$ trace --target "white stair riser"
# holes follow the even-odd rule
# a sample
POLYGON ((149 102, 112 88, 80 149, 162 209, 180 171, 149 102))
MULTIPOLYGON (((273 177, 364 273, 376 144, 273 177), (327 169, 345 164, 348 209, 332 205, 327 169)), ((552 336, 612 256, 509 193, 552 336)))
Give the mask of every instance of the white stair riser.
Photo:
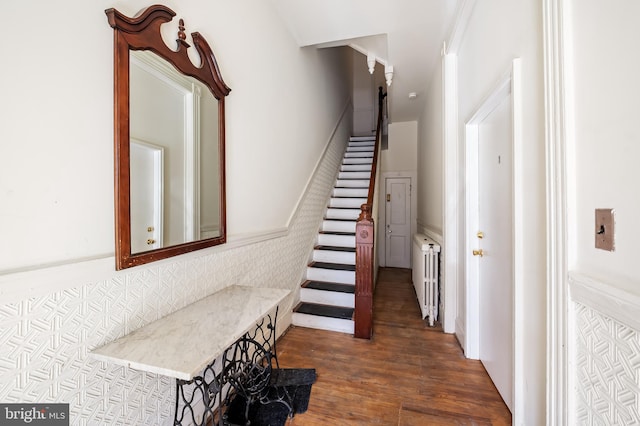
POLYGON ((302 302, 344 307, 351 308, 355 308, 355 298, 354 294, 340 292, 319 290, 315 289, 301 288, 300 295, 300 301, 302 302))
POLYGON ((340 232, 355 233, 356 223, 355 221, 335 221, 325 220, 322 224, 321 230, 325 232, 340 232))
POLYGON ((368 188, 334 188, 333 193, 332 193, 334 197, 339 197, 360 198, 366 198, 368 195, 368 188))
POLYGON ((373 153, 371 152, 346 152, 343 158, 371 158, 373 157, 373 153))
POLYGON ((292 321, 293 325, 303 327, 340 332, 350 334, 354 334, 354 322, 350 320, 331 318, 293 312, 292 321))
POLYGON ((340 219, 357 220, 360 214, 361 210, 359 209, 347 209, 329 208, 326 212, 325 217, 328 219, 340 219))
POLYGON ((368 158, 344 158, 342 164, 344 165, 365 164, 371 165, 372 163, 372 158, 370 157, 368 158))
POLYGON ((344 188, 366 188, 368 191, 369 185, 369 179, 338 179, 336 182, 335 187, 344 188))
POLYGON ((371 135, 367 136, 351 136, 348 140, 352 142, 357 141, 375 141, 375 135, 371 135))
POLYGON ((369 153, 373 154, 374 150, 374 149, 373 145, 369 146, 351 146, 347 148, 346 153, 366 152, 369 153))
POLYGON ((338 176, 338 180, 355 180, 359 181, 363 180, 367 182, 367 187, 371 175, 370 171, 348 171, 346 172, 339 172, 338 176))
POLYGON ((344 165, 344 163, 341 167, 340 171, 343 172, 369 172, 369 175, 372 167, 369 163, 369 165, 352 165, 354 164, 344 165))
POLYGON ((313 253, 313 261, 317 262, 336 263, 342 264, 355 265, 355 252, 345 252, 341 251, 329 250, 316 249, 313 253))
POLYGON ((365 141, 363 142, 351 142, 347 145, 347 149, 352 148, 365 148, 373 150, 375 150, 375 141, 365 141))
POLYGON ((361 209, 362 204, 366 203, 367 200, 365 196, 362 198, 331 198, 329 203, 329 207, 353 208, 361 209))
POLYGON ((348 284, 355 284, 355 271, 350 271, 334 270, 319 268, 308 267, 307 269, 306 278, 309 280, 330 282, 348 284))

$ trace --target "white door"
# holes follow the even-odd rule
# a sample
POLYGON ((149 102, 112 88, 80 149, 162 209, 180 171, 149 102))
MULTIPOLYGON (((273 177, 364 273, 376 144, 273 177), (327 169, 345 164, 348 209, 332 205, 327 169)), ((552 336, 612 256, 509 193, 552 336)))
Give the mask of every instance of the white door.
POLYGON ((411 219, 410 215, 411 199, 411 179, 407 177, 399 178, 386 178, 386 205, 385 216, 386 242, 385 246, 386 254, 386 267, 411 268, 411 219))
POLYGON ((132 139, 130 146, 130 162, 131 174, 130 178, 131 214, 131 253, 138 253, 162 247, 163 239, 163 150, 159 147, 132 139))
POLYGON ((513 210, 512 189, 513 181, 512 126, 511 97, 504 97, 500 104, 478 125, 478 222, 477 247, 483 251, 478 263, 479 293, 479 357, 508 407, 513 413, 513 370, 514 348, 513 341, 514 325, 513 254, 513 210))

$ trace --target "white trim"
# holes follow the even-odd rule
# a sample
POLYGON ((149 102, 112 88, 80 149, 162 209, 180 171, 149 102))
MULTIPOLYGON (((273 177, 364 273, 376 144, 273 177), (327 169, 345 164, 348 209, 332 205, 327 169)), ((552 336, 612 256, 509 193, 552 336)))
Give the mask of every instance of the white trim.
POLYGON ((513 424, 520 425, 526 424, 524 416, 525 402, 525 375, 524 354, 525 318, 524 314, 525 308, 524 294, 525 282, 524 266, 525 262, 524 231, 525 227, 524 218, 524 162, 523 135, 523 120, 522 67, 520 58, 515 58, 512 63, 511 87, 513 147, 513 168, 512 172, 513 180, 513 269, 514 293, 513 297, 514 309, 514 333, 513 337, 514 353, 513 365, 514 371, 513 406, 513 424))
POLYGON ((475 245, 475 234, 478 230, 478 197, 479 193, 478 178, 478 150, 479 124, 506 98, 510 98, 512 113, 512 147, 513 151, 512 176, 512 239, 513 248, 512 261, 513 266, 512 277, 514 291, 513 302, 513 424, 524 424, 525 385, 524 380, 524 309, 525 305, 523 296, 524 286, 524 222, 523 195, 524 168, 522 128, 522 112, 523 108, 521 58, 514 58, 509 71, 504 75, 486 98, 482 101, 474 114, 465 124, 466 166, 466 218, 465 247, 467 272, 466 277, 466 305, 467 311, 466 320, 465 353, 468 358, 479 359, 479 332, 480 298, 478 282, 479 276, 479 258, 472 255, 472 241, 475 245))
POLYGON ((477 0, 462 0, 457 10, 454 24, 447 39, 443 52, 445 54, 457 54, 463 39, 463 35, 467 28, 472 15, 473 9, 477 0))
POLYGON ((544 77, 546 173, 547 273, 547 347, 546 388, 547 424, 567 424, 571 422, 569 394, 570 385, 568 335, 571 326, 568 314, 568 285, 567 280, 570 250, 568 242, 567 153, 567 127, 565 80, 565 41, 566 31, 564 19, 567 2, 563 0, 543 0, 543 41, 544 77))
POLYGON ((478 258, 472 255, 473 246, 471 248, 469 235, 475 234, 478 230, 478 201, 477 197, 478 191, 478 165, 477 161, 478 155, 478 126, 466 124, 465 129, 465 144, 466 148, 465 163, 465 213, 464 262, 466 270, 465 275, 465 296, 466 311, 465 320, 466 338, 464 342, 465 355, 470 359, 479 359, 479 313, 478 306, 479 296, 477 284, 479 277, 479 271, 478 258))
POLYGON ((459 281, 458 268, 460 256, 458 226, 460 218, 459 187, 459 168, 460 160, 459 155, 458 124, 458 84, 457 55, 447 54, 442 57, 443 93, 442 97, 443 107, 443 139, 442 158, 444 177, 442 195, 443 216, 442 245, 442 284, 444 304, 442 316, 443 332, 448 333, 456 332, 456 325, 458 298, 458 285, 459 281))
POLYGON ((455 335, 457 340, 460 345, 460 346, 464 348, 464 345, 466 341, 466 329, 465 324, 462 318, 458 317, 457 319, 456 317, 455 331, 455 335))
POLYGON ((588 275, 573 271, 569 272, 569 287, 571 300, 586 306, 607 316, 637 331, 640 331, 640 316, 637 315, 640 310, 640 292, 635 288, 635 284, 628 286, 617 283, 613 283, 588 275))
POLYGON ((200 127, 200 115, 201 95, 202 89, 193 82, 190 91, 186 93, 184 98, 185 114, 184 177, 185 186, 184 189, 185 198, 184 225, 184 241, 192 241, 200 239, 200 163, 201 138, 200 127))

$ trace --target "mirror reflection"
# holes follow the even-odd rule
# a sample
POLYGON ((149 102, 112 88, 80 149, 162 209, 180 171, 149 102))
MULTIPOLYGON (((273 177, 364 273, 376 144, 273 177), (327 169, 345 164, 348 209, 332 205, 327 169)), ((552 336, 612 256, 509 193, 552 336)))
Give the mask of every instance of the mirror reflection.
POLYGON ((194 241, 221 236, 219 148, 218 101, 207 87, 198 80, 180 73, 169 63, 151 51, 144 50, 132 51, 130 55, 130 169, 131 254, 133 254, 194 241))

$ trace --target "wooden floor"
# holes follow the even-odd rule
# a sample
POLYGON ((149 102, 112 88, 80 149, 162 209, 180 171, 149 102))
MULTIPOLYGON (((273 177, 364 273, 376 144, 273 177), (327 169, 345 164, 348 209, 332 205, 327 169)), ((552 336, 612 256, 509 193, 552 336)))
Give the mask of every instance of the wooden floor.
POLYGON ((427 326, 421 318, 411 281, 410 270, 389 268, 381 270, 374 298, 374 338, 370 341, 355 339, 350 335, 340 333, 293 327, 278 341, 277 349, 280 366, 284 368, 316 368, 318 381, 313 385, 308 412, 296 415, 288 425, 510 425, 511 415, 480 362, 466 359, 455 337, 427 326))

